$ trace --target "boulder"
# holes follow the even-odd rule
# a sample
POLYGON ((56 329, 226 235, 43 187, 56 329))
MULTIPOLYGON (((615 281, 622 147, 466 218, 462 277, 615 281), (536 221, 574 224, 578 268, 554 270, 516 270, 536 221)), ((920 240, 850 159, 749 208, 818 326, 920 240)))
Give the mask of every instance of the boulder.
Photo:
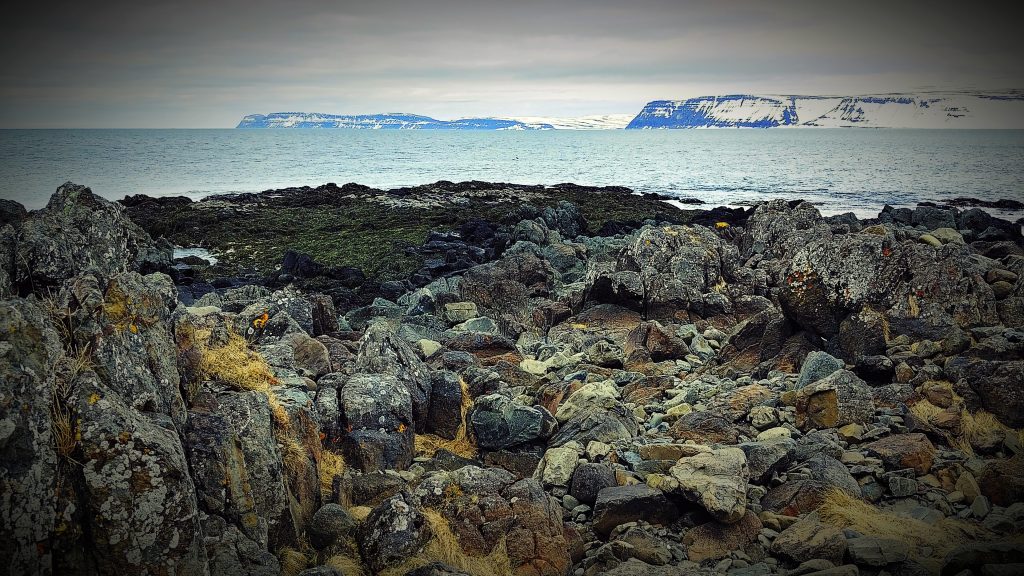
POLYGON ((373 509, 360 526, 358 532, 358 543, 362 557, 369 567, 376 572, 400 564, 420 551, 432 535, 430 526, 423 514, 420 505, 412 495, 404 493, 392 497, 373 509))
POLYGON ((618 440, 636 437, 640 431, 641 425, 633 414, 619 406, 612 409, 591 408, 580 412, 560 426, 558 430, 550 439, 548 444, 552 447, 559 446, 571 441, 575 441, 581 445, 586 446, 592 441, 608 443, 618 440))
POLYGON ((340 393, 342 417, 341 426, 350 432, 344 439, 343 447, 348 463, 365 472, 388 469, 406 469, 412 461, 414 441, 412 403, 408 388, 394 376, 379 374, 355 374, 349 378, 340 393))
POLYGON ((763 524, 754 513, 747 511, 740 520, 732 524, 725 524, 718 522, 707 522, 688 531, 681 542, 687 546, 687 557, 689 561, 701 563, 707 560, 717 560, 727 557, 733 550, 744 550, 750 545, 756 543, 763 524))
POLYGON ((802 518, 781 532, 772 543, 771 550, 773 554, 787 558, 798 563, 814 559, 820 559, 827 560, 837 565, 842 563, 847 547, 847 542, 841 530, 832 526, 822 523, 816 512, 802 518))
POLYGON ((323 549, 341 540, 349 540, 354 537, 358 524, 343 507, 335 503, 328 503, 321 507, 313 516, 307 530, 307 534, 310 544, 318 550, 323 549))
POLYGON ((482 448, 493 450, 505 448, 548 438, 555 429, 556 422, 547 410, 538 406, 524 406, 501 394, 489 394, 476 399, 470 418, 478 444, 482 448))
POLYGON ((957 382, 957 392, 969 399, 975 399, 976 408, 982 408, 996 416, 1002 423, 1015 428, 1024 427, 1024 389, 1018 384, 1024 380, 1024 361, 1020 360, 999 361, 957 356, 948 361, 945 367, 946 375, 957 382))
POLYGON ((845 368, 844 362, 822 351, 812 351, 806 357, 800 371, 796 386, 797 389, 802 389, 807 385, 818 381, 836 372, 845 368))
POLYGON ((395 378, 406 387, 407 395, 411 402, 413 420, 405 423, 414 426, 416 432, 421 433, 425 431, 431 396, 431 378, 430 371, 410 344, 395 334, 386 323, 374 323, 366 331, 360 342, 353 371, 370 374, 380 374, 395 378))
POLYGON ((871 388, 851 371, 840 370, 807 386, 798 391, 796 406, 797 410, 797 426, 801 428, 837 428, 848 424, 869 422, 874 414, 874 406, 871 388))
POLYGON ((695 455, 681 458, 670 470, 671 477, 678 486, 677 490, 687 499, 699 504, 717 520, 729 524, 738 522, 745 515, 747 499, 746 492, 750 473, 743 450, 732 447, 723 448, 704 448, 695 455))
POLYGON ((977 478, 977 483, 981 490, 981 494, 989 498, 992 504, 1000 506, 1009 506, 1015 503, 1024 501, 1024 454, 1018 454, 1008 459, 999 459, 988 461, 977 478))
POLYGON ((881 459, 888 469, 900 469, 911 468, 919 475, 924 475, 930 472, 936 449, 923 433, 911 433, 909 434, 894 434, 870 443, 861 447, 865 452, 881 459))
MULTIPOLYGON (((4 495, 0 502, 0 554, 5 560, 4 570, 12 574, 41 574, 51 572, 54 558, 49 542, 58 516, 57 483, 58 454, 55 448, 58 442, 66 442, 68 438, 60 439, 61 430, 55 430, 51 423, 50 410, 57 378, 53 368, 64 353, 58 335, 48 323, 41 307, 27 300, 0 301, 0 431, 0 474, 4 495)), ((73 429, 67 429, 64 434, 73 434, 73 429)))
POLYGON ((607 487, 599 492, 594 504, 594 531, 605 537, 618 525, 639 520, 643 520, 650 523, 668 525, 679 517, 679 511, 666 497, 664 493, 645 484, 633 484, 635 485, 607 487))
POLYGON ((462 424, 462 411, 463 405, 466 400, 461 379, 454 373, 447 371, 440 371, 432 373, 430 403, 426 423, 426 431, 430 432, 447 439, 455 439, 462 424))
POLYGON ((95 195, 89 188, 68 182, 59 187, 45 208, 34 212, 22 223, 17 248, 17 263, 16 282, 38 292, 48 287, 57 287, 66 280, 88 270, 102 279, 129 271, 148 273, 168 268, 171 262, 171 246, 155 243, 146 232, 128 218, 123 207, 95 195))
POLYGON ((602 490, 616 485, 615 474, 608 465, 597 463, 581 463, 575 469, 572 476, 569 493, 581 503, 592 505, 596 500, 598 493, 602 490))

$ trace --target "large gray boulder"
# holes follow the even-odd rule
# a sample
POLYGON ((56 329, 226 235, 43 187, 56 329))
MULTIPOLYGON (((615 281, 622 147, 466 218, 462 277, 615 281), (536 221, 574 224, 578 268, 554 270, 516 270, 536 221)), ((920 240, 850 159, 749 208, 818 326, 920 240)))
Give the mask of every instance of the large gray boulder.
POLYGON ((491 450, 496 450, 548 438, 556 428, 556 422, 553 416, 541 406, 524 406, 501 394, 490 394, 477 398, 470 419, 479 447, 491 450))
POLYGON ((407 387, 394 376, 379 374, 356 374, 349 378, 340 393, 343 428, 349 431, 342 444, 348 463, 365 472, 392 469, 402 470, 408 467, 412 460, 414 439, 412 401, 407 387))
POLYGON ((169 267, 171 259, 171 248, 169 244, 159 245, 144 231, 127 217, 122 206, 108 201, 94 194, 89 188, 68 182, 59 187, 45 208, 32 213, 22 224, 17 247, 17 266, 16 281, 36 292, 59 285, 65 280, 88 270, 104 277, 130 271, 151 272, 169 267))
POLYGON ((750 473, 743 450, 733 447, 716 448, 694 447, 695 454, 681 458, 670 470, 673 490, 682 494, 686 499, 699 504, 717 520, 729 524, 738 522, 746 512, 747 499, 746 494, 750 473))
POLYGON ((406 387, 411 406, 413 420, 406 423, 414 426, 417 433, 424 433, 426 429, 432 388, 431 373, 410 344, 393 332, 386 323, 374 323, 369 326, 360 342, 359 349, 353 370, 360 373, 388 375, 395 378, 406 387))
POLYGON ((63 353, 57 333, 50 327, 40 307, 26 300, 0 301, 0 488, 0 556, 6 560, 3 569, 10 574, 46 574, 52 570, 53 560, 51 540, 57 519, 57 473, 58 459, 49 409, 51 405, 56 377, 52 369, 63 353))

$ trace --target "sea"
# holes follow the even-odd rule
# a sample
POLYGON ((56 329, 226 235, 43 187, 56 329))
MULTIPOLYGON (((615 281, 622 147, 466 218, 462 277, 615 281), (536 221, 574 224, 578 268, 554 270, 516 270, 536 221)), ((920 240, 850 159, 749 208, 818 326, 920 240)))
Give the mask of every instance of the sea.
MULTIPOLYGON (((861 217, 875 216, 883 205, 913 206, 922 201, 941 202, 957 197, 1024 200, 1024 130, 991 130, 818 129, 814 128, 635 131, 449 131, 313 129, 206 129, 0 130, 0 197, 17 201, 31 209, 43 207, 54 190, 66 180, 90 186, 95 193, 112 200, 135 194, 187 196, 196 199, 218 193, 258 191, 295 186, 353 182, 383 189, 436 182, 469 180, 550 185, 561 183, 626 186, 637 192, 656 192, 677 199, 698 199, 709 205, 741 206, 776 198, 808 200, 826 214, 853 212, 861 217)), ((1012 220, 1024 217, 1024 211, 989 210, 1012 220)))

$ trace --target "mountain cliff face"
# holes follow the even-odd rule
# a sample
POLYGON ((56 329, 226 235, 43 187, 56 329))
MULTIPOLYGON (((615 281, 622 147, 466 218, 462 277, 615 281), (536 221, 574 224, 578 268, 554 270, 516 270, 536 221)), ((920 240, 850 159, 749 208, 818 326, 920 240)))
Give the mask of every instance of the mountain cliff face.
POLYGON ((340 128, 363 129, 418 129, 422 130, 435 129, 462 130, 519 130, 552 129, 551 124, 539 123, 526 123, 509 119, 483 118, 469 118, 446 121, 425 116, 402 113, 392 113, 365 115, 343 115, 297 112, 280 112, 266 115, 256 114, 245 116, 236 128, 340 128))
POLYGON ((839 97, 782 95, 745 95, 704 96, 682 100, 660 100, 651 102, 627 125, 627 129, 823 127, 924 128, 1024 128, 1024 94, 1019 92, 997 93, 955 93, 894 94, 839 97))

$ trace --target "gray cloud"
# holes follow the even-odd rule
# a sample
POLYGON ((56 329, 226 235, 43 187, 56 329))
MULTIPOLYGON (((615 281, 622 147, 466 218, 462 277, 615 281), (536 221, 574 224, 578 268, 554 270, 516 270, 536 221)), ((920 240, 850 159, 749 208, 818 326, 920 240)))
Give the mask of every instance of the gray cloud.
POLYGON ((950 3, 755 1, 712 2, 638 1, 628 3, 587 0, 319 2, 144 2, 40 4, 5 18, 0 36, 0 126, 143 126, 232 126, 245 113, 297 110, 349 113, 408 111, 439 116, 535 114, 566 115, 637 111, 647 100, 739 91, 778 93, 857 93, 901 90, 1017 87, 1024 74, 1011 19, 950 3))

